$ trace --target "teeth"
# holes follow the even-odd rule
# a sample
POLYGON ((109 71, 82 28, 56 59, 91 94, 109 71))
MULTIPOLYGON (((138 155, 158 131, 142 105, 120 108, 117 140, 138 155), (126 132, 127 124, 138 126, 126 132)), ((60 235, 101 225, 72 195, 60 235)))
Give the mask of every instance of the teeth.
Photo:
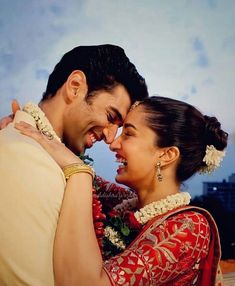
POLYGON ((116 162, 123 164, 125 166, 127 166, 127 160, 126 160, 122 158, 117 158, 116 162))
POLYGON ((95 143, 96 141, 96 139, 94 135, 92 134, 91 133, 90 137, 92 141, 92 143, 95 143))

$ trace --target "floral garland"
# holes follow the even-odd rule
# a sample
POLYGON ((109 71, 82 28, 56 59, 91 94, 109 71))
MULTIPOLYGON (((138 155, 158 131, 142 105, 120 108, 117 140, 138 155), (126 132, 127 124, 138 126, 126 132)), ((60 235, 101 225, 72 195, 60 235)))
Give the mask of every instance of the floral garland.
POLYGON ((207 145, 206 148, 206 153, 203 159, 203 161, 206 165, 207 166, 202 166, 199 171, 199 173, 203 174, 204 173, 212 173, 215 169, 219 167, 222 160, 226 153, 225 151, 221 151, 216 149, 213 145, 207 145))
POLYGON ((29 102, 24 106, 23 111, 24 111, 29 114, 34 118, 36 125, 39 131, 47 132, 48 133, 52 135, 53 137, 54 138, 61 142, 61 140, 57 135, 49 121, 44 113, 40 108, 39 106, 29 102))
MULTIPOLYGON (((116 205, 114 209, 106 215, 103 212, 101 203, 96 193, 97 186, 94 181, 93 196, 93 218, 95 231, 99 246, 102 252, 103 258, 107 259, 123 251, 135 238, 140 232, 144 224, 156 216, 161 215, 180 206, 188 205, 190 201, 190 197, 189 193, 180 193, 168 196, 164 199, 150 203, 144 207, 137 211, 133 211, 136 207, 138 201, 137 197, 125 200, 120 204, 116 205)), ((41 109, 36 105, 29 103, 25 105, 23 110, 29 114, 34 118, 37 128, 41 131, 47 132, 59 141, 61 142, 61 140, 54 131, 52 126, 41 109)), ((81 158, 84 160, 94 161, 87 156, 82 155, 81 158)))
MULTIPOLYGON (((39 106, 32 103, 27 103, 22 110, 29 114, 34 118, 38 130, 42 131, 47 132, 53 136, 53 138, 54 138, 61 142, 61 139, 58 137, 49 121, 43 111, 41 110, 39 106)), ((95 231, 100 248, 102 249, 103 242, 104 228, 104 221, 106 217, 102 212, 102 207, 101 203, 96 194, 95 187, 93 190, 93 218, 95 229, 95 231)), ((81 153, 80 159, 84 161, 86 164, 90 164, 94 161, 88 156, 81 153)))
POLYGON ((190 202, 191 197, 189 193, 185 192, 181 192, 176 194, 170 195, 165 198, 158 201, 153 202, 140 209, 140 210, 135 212, 135 217, 139 223, 144 224, 156 216, 161 215, 165 213, 178 207, 188 205, 190 202))
POLYGON ((158 201, 153 202, 145 206, 139 210, 133 211, 136 207, 138 200, 137 198, 133 198, 128 200, 124 200, 121 204, 117 205, 113 210, 106 215, 103 242, 103 251, 102 251, 104 259, 108 259, 113 256, 123 251, 137 236, 140 232, 143 226, 149 221, 156 216, 164 214, 176 208, 184 206, 189 204, 191 198, 188 192, 182 192, 176 194, 170 195, 165 198, 158 201))

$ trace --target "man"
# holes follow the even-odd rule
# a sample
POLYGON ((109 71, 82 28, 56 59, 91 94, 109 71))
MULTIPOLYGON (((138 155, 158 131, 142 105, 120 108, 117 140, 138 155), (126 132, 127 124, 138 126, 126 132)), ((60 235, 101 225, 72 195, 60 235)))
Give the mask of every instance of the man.
POLYGON ((121 48, 113 45, 103 45, 99 46, 81 46, 74 49, 64 55, 51 74, 48 81, 47 87, 39 106, 28 104, 24 107, 24 111, 17 112, 12 123, 0 131, 0 218, 0 285, 40 285, 47 286, 54 285, 52 258, 54 237, 65 185, 65 181, 62 171, 52 158, 34 141, 19 133, 14 127, 15 122, 25 121, 35 126, 50 139, 52 136, 64 142, 70 149, 78 154, 91 147, 97 141, 103 140, 108 144, 112 142, 119 126, 121 126, 131 104, 136 100, 140 100, 148 96, 147 89, 144 79, 139 75, 135 67, 129 60, 121 48))

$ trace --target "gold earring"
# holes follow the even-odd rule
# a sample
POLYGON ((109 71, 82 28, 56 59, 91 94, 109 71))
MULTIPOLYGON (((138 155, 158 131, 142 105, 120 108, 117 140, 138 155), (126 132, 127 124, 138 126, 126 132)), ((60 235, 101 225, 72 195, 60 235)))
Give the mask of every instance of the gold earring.
POLYGON ((163 177, 161 173, 161 162, 158 162, 157 165, 157 178, 160 183, 163 179, 163 177))

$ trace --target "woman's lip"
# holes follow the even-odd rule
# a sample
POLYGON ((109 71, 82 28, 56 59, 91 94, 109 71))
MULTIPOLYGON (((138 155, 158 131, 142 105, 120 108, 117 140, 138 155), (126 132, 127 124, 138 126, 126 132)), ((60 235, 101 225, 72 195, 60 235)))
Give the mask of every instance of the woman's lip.
POLYGON ((124 157, 117 153, 116 153, 115 157, 118 159, 126 159, 124 157))
POLYGON ((117 173, 119 174, 123 172, 125 168, 125 166, 121 165, 123 166, 118 166, 117 173))

